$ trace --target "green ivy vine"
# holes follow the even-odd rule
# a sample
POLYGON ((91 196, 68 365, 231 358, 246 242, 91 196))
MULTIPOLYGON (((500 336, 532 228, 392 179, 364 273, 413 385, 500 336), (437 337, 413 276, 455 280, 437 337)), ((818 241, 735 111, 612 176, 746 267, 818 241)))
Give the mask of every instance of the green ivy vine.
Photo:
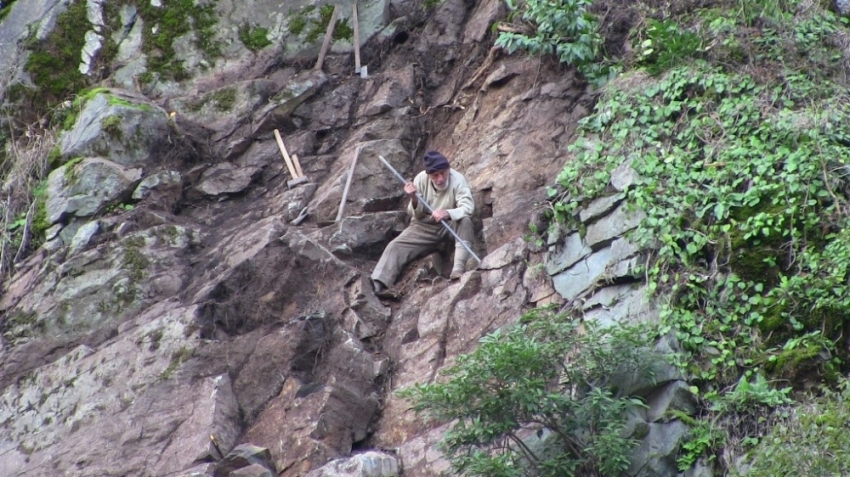
MULTIPOLYGON (((653 252, 644 269, 650 290, 659 298, 665 331, 674 331, 687 352, 679 363, 707 390, 716 390, 735 382, 744 371, 763 370, 786 379, 803 370, 815 370, 833 378, 841 357, 834 346, 850 315, 850 179, 850 138, 844 126, 850 122, 850 97, 841 83, 787 67, 766 77, 696 61, 672 67, 656 80, 638 74, 612 83, 590 116, 581 123, 581 138, 569 148, 574 157, 557 177, 558 188, 551 189, 555 213, 561 220, 570 220, 587 199, 605 194, 614 168, 628 164, 641 178, 627 193, 628 204, 645 212, 647 217, 629 238, 653 252)), ((792 37, 811 48, 820 38, 797 24, 792 37)))

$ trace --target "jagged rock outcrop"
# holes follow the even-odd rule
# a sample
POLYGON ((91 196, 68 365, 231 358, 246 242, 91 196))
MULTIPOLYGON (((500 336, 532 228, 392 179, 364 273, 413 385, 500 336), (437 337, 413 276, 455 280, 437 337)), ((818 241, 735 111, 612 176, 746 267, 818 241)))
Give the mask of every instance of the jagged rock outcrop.
POLYGON ((90 98, 84 100, 73 128, 62 135, 59 147, 62 159, 68 160, 78 157, 95 157, 108 155, 109 160, 127 167, 155 163, 166 149, 170 149, 168 118, 164 110, 145 98, 119 90, 95 90, 90 98))
POLYGON ((369 451, 365 453, 355 455, 347 459, 341 459, 333 461, 320 468, 308 473, 306 477, 395 477, 399 475, 401 470, 395 457, 382 453, 369 451))
MULTIPOLYGON (((552 238, 548 252, 522 239, 546 198, 546 188, 561 168, 578 121, 593 107, 593 92, 569 70, 490 49, 490 25, 505 13, 501 1, 445 1, 429 12, 414 2, 370 2, 361 6, 361 31, 370 77, 356 78, 348 54, 331 55, 326 72, 306 70, 301 61, 280 53, 288 19, 268 2, 233 3, 221 0, 221 37, 237 38, 242 21, 268 28, 273 44, 255 55, 233 41, 220 62, 180 83, 160 78, 140 88, 135 79, 146 70, 141 28, 154 28, 128 7, 116 12, 126 32, 120 39, 114 73, 105 83, 126 88, 100 91, 84 101, 73 126, 61 139, 61 155, 68 163, 52 172, 47 196, 48 242, 4 280, 0 302, 0 475, 176 475, 383 476, 433 476, 449 468, 435 446, 444 428, 423 422, 394 391, 416 383, 431 382, 462 353, 473 350, 480 336, 512 322, 530 307, 552 303, 579 306, 588 318, 606 322, 655 318, 633 272, 639 252, 621 237, 641 216, 624 208, 622 195, 599 199, 581 213, 588 234, 568 233, 552 238), (367 277, 385 244, 405 226, 403 189, 377 159, 380 154, 407 177, 419 172, 423 150, 439 148, 468 179, 476 199, 477 250, 485 258, 478 268, 449 283, 441 266, 449 251, 441 250, 411 265, 397 285, 400 301, 380 300, 371 293, 367 277), (297 153, 309 182, 292 188, 272 130, 279 129, 290 153, 297 153), (262 462, 230 454, 249 445, 265 449, 262 462), (340 223, 335 222, 349 170, 354 171, 340 223)), ((659 388, 647 381, 629 384, 653 403, 634 426, 647 432, 646 449, 634 462, 660 475, 671 475, 671 454, 685 430, 679 422, 662 423, 668 409, 690 410, 692 405, 675 369, 662 369, 659 388)), ((176 49, 185 66, 203 64, 188 35, 176 49)), ((628 170, 613 185, 620 192, 628 187, 628 170)))
POLYGON ((51 225, 75 217, 88 217, 103 211, 109 204, 114 205, 129 197, 141 180, 142 168, 130 168, 102 158, 91 157, 84 159, 78 163, 74 162, 61 166, 50 173, 47 180, 47 197, 45 206, 48 221, 51 225))

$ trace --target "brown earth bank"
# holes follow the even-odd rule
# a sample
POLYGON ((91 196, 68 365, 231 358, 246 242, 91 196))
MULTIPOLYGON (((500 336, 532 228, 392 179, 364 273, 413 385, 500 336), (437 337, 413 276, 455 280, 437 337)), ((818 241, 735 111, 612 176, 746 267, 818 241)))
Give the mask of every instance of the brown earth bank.
MULTIPOLYGON (((524 240, 530 222, 541 223, 547 188, 562 167, 578 121, 593 108, 595 93, 575 72, 552 61, 494 50, 491 25, 507 15, 500 0, 447 0, 430 10, 419 5, 393 4, 398 29, 391 35, 373 37, 362 47, 369 78, 355 77, 352 54, 330 54, 322 72, 309 72, 314 57, 280 60, 258 55, 251 74, 204 75, 182 94, 125 92, 129 101, 153 106, 171 120, 144 157, 121 167, 141 169, 139 178, 179 172, 177 187, 154 187, 142 198, 119 197, 88 215, 65 211, 56 222, 66 233, 63 243, 49 242, 20 262, 4 281, 1 302, 3 338, 0 354, 0 476, 214 475, 221 459, 240 443, 268 448, 266 464, 281 476, 302 476, 337 458, 379 449, 399 459, 405 476, 435 475, 447 466, 433 448, 442 431, 422 421, 394 391, 433 379, 460 354, 471 350, 482 335, 511 322, 533 306, 560 301, 542 267, 544 250, 524 240), (421 156, 427 149, 441 150, 468 179, 476 200, 476 250, 485 260, 455 283, 447 280, 451 248, 411 263, 396 287, 397 301, 374 297, 366 280, 383 248, 406 224, 402 188, 377 159, 382 154, 408 178, 421 169, 421 156), (224 87, 237 88, 237 104, 232 111, 193 110, 186 105, 224 87), (308 182, 292 188, 272 130, 279 129, 291 154, 298 154, 308 182), (273 96, 293 84, 315 86, 300 104, 269 110, 273 96), (352 160, 357 160, 342 222, 335 221, 352 160), (83 225, 97 222, 99 233, 75 248, 69 245, 83 225), (113 206, 132 202, 132 211, 113 206)), ((605 14, 606 47, 616 54, 627 54, 627 35, 637 15, 612 3, 596 4, 605 14)), ((107 149, 80 155, 112 157, 117 146, 109 142, 107 149)))

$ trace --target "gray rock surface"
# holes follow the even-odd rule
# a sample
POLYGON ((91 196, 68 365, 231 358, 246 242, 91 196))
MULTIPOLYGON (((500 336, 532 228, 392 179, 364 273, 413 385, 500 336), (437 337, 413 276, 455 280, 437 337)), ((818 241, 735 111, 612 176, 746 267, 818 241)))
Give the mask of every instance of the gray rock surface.
POLYGON ((661 419, 668 418, 668 411, 681 411, 691 416, 697 408, 697 403, 695 398, 686 383, 682 381, 673 381, 665 384, 651 394, 647 399, 647 403, 649 407, 647 414, 647 418, 649 422, 655 422, 661 419))
MULTIPOLYGON (((243 444, 234 448, 219 462, 216 465, 215 471, 216 475, 228 476, 232 476, 234 472, 251 467, 255 467, 250 472, 257 471, 262 472, 258 467, 263 469, 267 472, 272 472, 275 470, 271 454, 268 449, 250 444, 243 444)), ((256 474, 250 473, 242 473, 241 475, 249 476, 256 474)))
POLYGON ((63 134, 60 142, 61 156, 68 160, 78 157, 104 156, 117 163, 126 166, 135 166, 151 161, 171 147, 169 143, 169 129, 165 111, 145 98, 128 93, 123 90, 103 90, 85 102, 72 129, 63 134))
POLYGON ((407 213, 400 211, 389 211, 357 216, 345 217, 327 241, 334 247, 344 246, 352 252, 363 252, 374 251, 379 248, 382 250, 384 245, 392 238, 403 231, 408 221, 407 213))
POLYGON ((638 181, 640 177, 637 173, 631 166, 632 162, 631 160, 627 160, 613 171, 611 175, 611 185, 618 191, 622 192, 638 181))
POLYGON ((546 271, 551 275, 555 275, 565 270, 592 253, 592 249, 585 244, 579 233, 573 233, 564 238, 564 240, 550 247, 546 262, 546 271))
POLYGON ((230 163, 220 163, 204 171, 196 188, 203 193, 212 196, 216 196, 227 194, 239 193, 246 189, 261 170, 256 167, 238 167, 230 163))
POLYGON ((636 227, 645 217, 645 212, 638 210, 629 210, 630 206, 624 203, 619 206, 609 215, 587 226, 587 232, 584 239, 588 246, 593 247, 621 236, 626 232, 636 227))
POLYGON ((176 171, 160 171, 141 180, 139 184, 133 192, 131 198, 135 200, 142 200, 151 197, 155 199, 160 203, 164 202, 172 204, 178 200, 182 194, 182 175, 176 171))
POLYGON ((104 209, 106 205, 128 199, 141 179, 141 169, 125 167, 103 158, 87 158, 78 163, 69 163, 52 171, 48 177, 47 186, 47 219, 52 225, 70 216, 83 217, 90 216, 104 209))
POLYGON ((19 63, 22 59, 19 44, 30 33, 29 26, 34 24, 44 26, 36 29, 38 39, 44 39, 51 29, 56 16, 67 7, 59 0, 33 0, 17 2, 13 5, 6 18, 0 24, 0 71, 6 71, 10 68, 17 71, 19 63))
POLYGON ((85 33, 85 43, 82 52, 82 60, 78 68, 81 74, 86 75, 90 74, 95 60, 97 59, 97 56, 103 46, 104 38, 91 29, 85 33))
POLYGON ((597 305, 585 311, 584 319, 588 321, 594 321, 605 327, 620 323, 624 324, 657 323, 659 318, 658 310, 648 297, 648 292, 645 286, 622 285, 622 286, 605 287, 585 301, 584 306, 597 305), (606 299, 611 296, 609 304, 596 302, 599 299, 606 299))
POLYGON ((623 194, 617 194, 593 200, 587 207, 580 210, 579 215, 580 220, 584 223, 589 222, 609 213, 614 207, 616 205, 623 200, 624 196, 623 194))
POLYGON ((289 79, 279 93, 272 97, 268 104, 259 109, 253 114, 252 129, 254 134, 269 132, 279 124, 287 124, 293 111, 319 92, 328 82, 327 76, 322 71, 308 70, 299 73, 289 79))
POLYGON ((372 292, 370 279, 364 275, 352 283, 348 288, 348 298, 349 308, 344 318, 345 328, 360 339, 373 337, 384 331, 391 318, 391 309, 383 305, 372 292))
MULTIPOLYGON (((65 476, 126 475, 216 476, 215 463, 241 443, 268 449, 267 464, 248 462, 233 471, 256 475, 395 475, 402 466, 407 477, 435 476, 450 468, 436 445, 446 427, 423 422, 394 391, 416 383, 431 382, 462 353, 472 351, 482 335, 514 322, 530 306, 582 296, 586 319, 615 321, 651 317, 651 304, 641 299, 640 278, 630 275, 639 253, 620 238, 637 219, 603 204, 586 216, 589 239, 569 231, 552 241, 547 264, 538 248, 521 240, 546 198, 546 188, 563 165, 563 149, 595 101, 582 80, 524 57, 498 55, 477 82, 467 83, 490 50, 489 28, 505 12, 502 1, 445 1, 428 13, 405 1, 359 3, 364 58, 369 58, 369 80, 351 76, 350 42, 336 42, 323 72, 311 70, 317 45, 297 45, 286 34, 293 20, 277 1, 221 2, 216 38, 223 41, 223 56, 213 64, 198 51, 190 32, 173 45, 182 64, 194 66, 191 79, 178 83, 160 78, 141 86, 136 76, 146 71, 143 33, 154 28, 129 7, 118 11, 123 28, 104 40, 119 44, 114 75, 105 81, 138 93, 113 90, 87 100, 60 145, 65 159, 85 157, 68 175, 56 173, 52 217, 66 226, 50 231, 55 238, 5 280, 0 298, 0 475, 40 476, 59 468, 65 476), (439 278, 440 252, 411 264, 398 284, 399 302, 380 301, 370 292, 367 277, 384 243, 403 228, 405 203, 400 183, 376 159, 380 153, 408 178, 422 169, 421 153, 431 148, 442 150, 468 179, 478 206, 474 219, 483 264, 452 283, 439 278), (271 133, 278 128, 292 153, 298 153, 310 183, 289 190, 288 176, 271 133), (130 170, 127 187, 106 186, 108 180, 89 180, 86 190, 73 192, 70 179, 93 163, 117 177, 130 170), (273 44, 253 54, 236 39, 243 23, 267 28, 273 44), (87 228, 79 210, 95 210, 101 236, 69 249, 74 236, 87 228), (343 223, 327 226, 336 216, 353 157, 358 156, 343 223), (137 201, 131 211, 107 206, 126 197, 137 201), (75 196, 99 203, 69 207, 75 196), (306 209, 307 219, 296 226, 290 222, 306 209), (395 449, 395 455, 376 454, 368 449, 395 449), (565 291, 567 278, 583 288, 565 291)), ((629 430, 652 449, 675 449, 677 432, 651 429, 639 415, 629 430)), ((632 391, 672 404, 651 380, 623 381, 632 391)), ((636 462, 653 462, 646 468, 669 469, 670 455, 638 454, 636 462)), ((671 366, 655 373, 661 384, 681 378, 671 366)), ((611 185, 625 189, 630 174, 625 170, 611 185)))
POLYGON ((375 140, 351 146, 342 151, 334 169, 330 173, 330 179, 317 189, 313 210, 319 221, 333 221, 337 215, 345 184, 354 156, 359 154, 347 198, 346 216, 361 215, 372 204, 378 206, 397 202, 403 195, 403 186, 382 164, 377 157, 380 154, 402 174, 409 174, 410 157, 403 144, 396 140, 375 140))
POLYGON ((596 252, 581 260, 568 269, 558 274, 553 277, 553 284, 556 290, 567 300, 573 300, 584 294, 593 291, 593 287, 599 288, 615 280, 631 276, 637 264, 636 258, 630 256, 631 247, 612 245, 596 252))
POLYGON ((80 227, 74 235, 70 243, 68 253, 73 254, 89 245, 93 237, 100 232, 100 221, 92 221, 80 227))
POLYGON ((682 442, 688 434, 688 426, 677 419, 666 423, 649 423, 649 432, 639 448, 634 451, 632 458, 632 464, 627 472, 637 477, 665 477, 678 475, 678 470, 676 462, 676 453, 682 442))
POLYGON ((378 452, 371 451, 355 455, 349 458, 335 460, 325 465, 318 469, 310 471, 306 477, 395 477, 400 475, 400 467, 396 458, 390 455, 378 452))
POLYGON ((252 464, 250 465, 233 471, 229 473, 229 477, 274 477, 273 473, 267 468, 261 465, 257 464, 252 464))
POLYGON ((370 77, 363 88, 364 100, 358 111, 358 117, 374 116, 406 105, 415 92, 414 77, 414 69, 411 65, 399 71, 392 71, 370 77))

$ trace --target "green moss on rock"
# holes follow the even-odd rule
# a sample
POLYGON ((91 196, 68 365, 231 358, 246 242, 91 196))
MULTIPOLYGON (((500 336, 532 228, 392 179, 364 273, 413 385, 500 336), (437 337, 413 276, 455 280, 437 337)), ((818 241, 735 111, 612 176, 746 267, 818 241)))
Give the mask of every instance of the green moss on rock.
POLYGON ((161 7, 156 7, 147 2, 142 2, 138 5, 139 13, 148 26, 143 33, 143 50, 148 56, 148 68, 152 74, 157 73, 165 77, 176 80, 187 79, 189 75, 174 49, 174 40, 193 31, 195 44, 203 53, 209 62, 221 54, 221 44, 215 40, 217 17, 214 4, 195 4, 194 0, 178 0, 166 3, 161 7))
POLYGON ((85 42, 83 33, 90 27, 87 17, 86 2, 79 1, 69 5, 67 10, 58 16, 54 30, 42 41, 36 43, 26 62, 25 69, 31 76, 34 83, 38 88, 44 100, 54 104, 73 93, 82 89, 88 84, 88 79, 79 72, 80 55, 85 42))
POLYGON ((123 132, 121 129, 122 119, 117 115, 111 115, 106 117, 101 120, 101 127, 103 131, 119 140, 123 138, 123 132))
POLYGON ((236 88, 224 88, 212 93, 211 100, 215 102, 216 108, 219 111, 224 112, 232 110, 236 100, 236 88))
POLYGON ((353 30, 348 23, 348 19, 341 19, 337 24, 332 35, 332 39, 337 40, 343 40, 348 41, 352 40, 353 36, 353 30))
POLYGON ((188 360, 193 354, 193 350, 188 347, 183 347, 179 350, 175 351, 172 355, 169 365, 160 375, 160 380, 166 380, 172 377, 179 365, 188 360))
POLYGON ((256 52, 272 44, 272 43, 268 38, 268 29, 261 27, 253 27, 246 23, 239 27, 238 33, 240 40, 249 50, 256 52))
POLYGON ((293 35, 298 36, 303 32, 307 25, 307 21, 301 13, 293 15, 290 21, 289 26, 289 30, 293 35))
POLYGON ((145 277, 151 264, 150 260, 142 253, 141 248, 145 246, 146 242, 145 238, 139 235, 127 238, 123 242, 122 268, 128 272, 131 279, 135 281, 139 281, 145 277))

